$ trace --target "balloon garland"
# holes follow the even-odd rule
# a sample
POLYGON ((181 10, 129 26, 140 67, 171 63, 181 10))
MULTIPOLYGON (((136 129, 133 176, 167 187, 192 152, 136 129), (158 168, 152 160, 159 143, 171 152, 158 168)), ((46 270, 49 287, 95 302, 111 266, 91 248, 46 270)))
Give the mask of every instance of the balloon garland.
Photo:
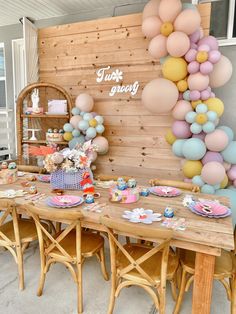
POLYGON ((97 153, 95 153, 94 151, 93 161, 95 161, 97 157, 97 154, 106 154, 108 150, 109 146, 108 142, 106 138, 101 135, 105 131, 104 122, 104 118, 96 113, 92 112, 94 105, 94 100, 89 94, 83 93, 78 95, 75 102, 75 106, 72 110, 72 116, 69 123, 64 124, 63 128, 65 132, 63 136, 66 141, 68 141, 69 148, 72 149, 78 144, 82 144, 86 141, 92 140, 92 143, 97 146, 97 153))
POLYGON ((172 129, 168 131, 165 137, 167 142, 172 146, 172 150, 175 155, 182 158, 182 168, 186 181, 190 181, 201 187, 202 193, 226 195, 235 199, 234 188, 223 190, 231 184, 236 188, 236 143, 232 129, 226 126, 218 126, 220 118, 224 111, 224 103, 213 93, 212 89, 222 86, 228 82, 232 74, 232 65, 229 59, 222 55, 218 49, 218 43, 216 38, 212 36, 204 36, 200 26, 201 18, 197 8, 191 4, 182 4, 180 0, 151 0, 146 5, 143 12, 142 32, 150 40, 148 50, 150 55, 155 59, 160 59, 163 78, 157 78, 148 83, 144 88, 142 94, 142 103, 150 112, 158 114, 171 112, 175 120, 172 125, 172 129))

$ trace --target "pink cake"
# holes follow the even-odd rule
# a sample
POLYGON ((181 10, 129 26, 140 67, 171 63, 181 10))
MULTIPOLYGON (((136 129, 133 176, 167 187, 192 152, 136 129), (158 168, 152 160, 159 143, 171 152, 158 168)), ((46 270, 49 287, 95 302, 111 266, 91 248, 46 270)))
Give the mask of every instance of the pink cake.
POLYGON ((120 190, 116 187, 118 186, 114 186, 110 188, 109 192, 110 198, 111 196, 110 201, 115 202, 125 203, 127 204, 137 202, 139 199, 139 190, 136 188, 128 188, 124 190, 120 190))

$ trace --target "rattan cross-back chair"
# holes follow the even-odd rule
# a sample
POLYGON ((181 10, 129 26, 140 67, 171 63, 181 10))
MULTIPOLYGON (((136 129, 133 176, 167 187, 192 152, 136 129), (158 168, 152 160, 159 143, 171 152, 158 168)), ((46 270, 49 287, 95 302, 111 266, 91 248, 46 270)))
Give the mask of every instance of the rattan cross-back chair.
POLYGON ((40 220, 41 210, 35 206, 31 205, 27 205, 25 208, 30 216, 32 217, 35 222, 38 234, 41 264, 41 272, 39 285, 37 295, 41 297, 45 281, 46 274, 53 263, 62 263, 68 268, 77 286, 77 299, 78 297, 77 307, 78 313, 83 313, 82 282, 82 265, 86 258, 90 257, 95 255, 99 259, 103 276, 105 280, 110 279, 106 270, 104 252, 104 238, 99 233, 95 233, 91 231, 83 231, 81 227, 81 220, 83 216, 81 212, 77 212, 72 218, 69 211, 62 214, 58 213, 54 216, 53 213, 43 213, 45 219, 53 221, 62 220, 66 223, 66 227, 53 236, 45 229, 40 220))
POLYGON ((160 314, 165 313, 165 308, 166 280, 173 280, 178 266, 178 258, 173 252, 169 251, 170 241, 172 237, 172 230, 160 228, 152 229, 145 227, 141 230, 134 225, 133 226, 129 223, 120 221, 114 221, 114 219, 105 216, 101 218, 101 223, 106 227, 109 238, 112 276, 112 283, 108 313, 112 314, 115 302, 116 299, 123 288, 134 285, 141 287, 147 291, 153 300, 156 307, 160 314), (140 238, 150 239, 154 244, 153 246, 149 246, 137 243, 130 243, 123 245, 119 242, 116 234, 118 233, 135 238, 140 238))

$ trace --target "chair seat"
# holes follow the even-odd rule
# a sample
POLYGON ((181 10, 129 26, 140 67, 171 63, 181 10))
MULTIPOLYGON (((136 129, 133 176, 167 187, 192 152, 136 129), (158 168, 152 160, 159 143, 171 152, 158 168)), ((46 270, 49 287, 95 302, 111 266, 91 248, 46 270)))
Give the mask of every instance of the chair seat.
MULTIPOLYGON (((140 264, 142 268, 154 281, 159 282, 161 274, 161 261, 162 253, 158 252, 152 256, 152 257, 140 264)), ((152 249, 149 247, 142 246, 138 244, 127 244, 123 246, 127 252, 136 260, 152 249)), ((167 275, 167 280, 171 280, 173 277, 178 266, 178 258, 173 251, 170 251, 168 260, 167 275)), ((129 272, 123 276, 125 278, 129 280, 138 281, 143 284, 148 284, 147 280, 145 280, 141 274, 135 269, 134 269, 129 272)), ((117 256, 117 266, 119 271, 123 269, 130 264, 130 263, 122 252, 119 249, 117 256)))
MULTIPOLYGON (((232 253, 228 251, 222 249, 221 256, 217 256, 215 262, 215 266, 214 275, 215 277, 223 275, 231 275, 234 266, 232 253)), ((194 274, 195 264, 195 258, 196 254, 195 252, 186 250, 187 251, 183 251, 180 255, 180 261, 183 267, 185 267, 187 271, 193 274, 194 274)))
MULTIPOLYGON (((21 242, 21 243, 25 243, 33 241, 37 239, 37 232, 36 227, 34 221, 27 219, 19 219, 18 221, 19 231, 21 242)), ((15 242, 15 238, 13 225, 13 221, 12 220, 7 222, 0 227, 0 231, 4 233, 5 236, 9 238, 12 242, 15 242)), ((47 228, 47 224, 44 224, 44 227, 47 228)), ((0 236, 0 239, 4 239, 0 236)))
MULTIPOLYGON (((93 255, 97 252, 103 247, 104 243, 104 239, 100 234, 89 232, 84 232, 84 230, 81 234, 81 252, 83 257, 89 257, 93 255)), ((75 230, 72 230, 63 240, 59 242, 59 244, 72 258, 76 258, 76 239, 75 241, 76 234, 75 230)), ((53 257, 58 257, 58 256, 62 257, 64 256, 56 247, 48 254, 53 257)), ((58 237, 59 233, 55 236, 58 237)), ((62 229, 62 231, 60 233, 64 231, 62 229)))

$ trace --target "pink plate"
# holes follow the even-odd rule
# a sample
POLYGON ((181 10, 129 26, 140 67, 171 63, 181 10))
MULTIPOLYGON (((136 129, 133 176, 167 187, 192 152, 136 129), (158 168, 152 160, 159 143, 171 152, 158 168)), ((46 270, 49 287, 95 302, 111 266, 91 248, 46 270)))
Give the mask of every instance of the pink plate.
POLYGON ((206 201, 204 202, 196 202, 194 208, 197 212, 205 214, 217 216, 219 215, 223 215, 227 213, 228 212, 228 208, 226 206, 222 205, 217 202, 212 201, 206 201))
POLYGON ((181 194, 181 190, 178 189, 174 187, 164 186, 154 186, 156 187, 151 187, 150 190, 151 193, 157 195, 157 196, 168 197, 173 197, 177 196, 181 194))
POLYGON ((54 203, 56 205, 61 205, 63 204, 72 205, 76 203, 79 203, 80 202, 82 198, 78 196, 70 195, 62 195, 60 196, 55 196, 51 198, 51 203, 54 203))

